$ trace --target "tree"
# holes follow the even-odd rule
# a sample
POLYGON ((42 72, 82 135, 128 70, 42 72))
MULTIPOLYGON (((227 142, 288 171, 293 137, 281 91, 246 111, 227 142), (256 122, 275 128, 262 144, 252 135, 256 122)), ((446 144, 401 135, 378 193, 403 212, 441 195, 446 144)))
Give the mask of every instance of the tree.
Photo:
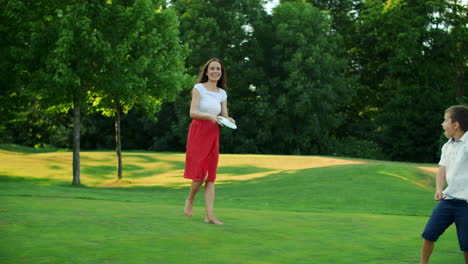
POLYGON ((430 1, 402 1, 367 1, 359 18, 358 35, 359 40, 353 52, 354 59, 357 63, 360 76, 360 86, 354 98, 353 103, 364 118, 369 121, 368 135, 379 143, 391 159, 397 160, 433 162, 437 158, 439 135, 441 118, 440 114, 444 109, 455 101, 455 87, 452 79, 457 70, 452 64, 450 47, 454 37, 448 31, 436 25, 439 15, 435 15, 438 3, 430 1))
POLYGON ((50 19, 49 15, 53 9, 61 4, 54 2, 36 2, 17 0, 1 0, 0 20, 1 25, 0 30, 0 63, 2 70, 0 74, 0 113, 0 142, 9 143, 20 143, 32 146, 42 145, 49 142, 54 132, 49 126, 52 118, 46 117, 45 111, 39 102, 37 89, 30 89, 31 73, 37 69, 37 63, 31 51, 32 46, 31 35, 33 28, 37 28, 39 23, 44 24, 46 20, 50 19), (39 116, 44 118, 38 119, 33 116, 39 116))
POLYGON ((450 1, 444 1, 432 3, 435 7, 435 11, 441 16, 434 16, 433 19, 437 20, 438 24, 443 24, 445 25, 444 29, 450 33, 451 39, 449 46, 450 54, 450 61, 455 70, 453 77, 453 81, 456 88, 457 103, 468 103, 465 87, 465 78, 468 66, 467 64, 468 56, 468 51, 466 47, 466 39, 468 39, 468 29, 466 25, 466 19, 468 15, 468 6, 463 5, 463 1, 455 0, 450 1))
POLYGON ((0 4, 2 8, 0 11, 0 22, 2 26, 0 28, 0 34, 3 38, 0 38, 0 66, 2 70, 0 73, 0 130, 1 137, 0 142, 5 143, 13 138, 7 135, 7 127, 10 120, 14 119, 15 115, 21 108, 21 104, 24 94, 20 94, 21 86, 19 77, 21 70, 18 66, 18 62, 16 56, 26 49, 24 32, 27 25, 21 21, 21 17, 17 11, 24 11, 24 5, 22 1, 11 1, 1 0, 0 4))
MULTIPOLYGON (((78 15, 84 12, 82 3, 72 16, 63 15, 66 5, 75 4, 74 0, 66 3, 54 1, 27 1, 11 0, 6 2, 3 14, 7 17, 8 25, 5 29, 12 38, 7 38, 11 41, 3 54, 7 58, 4 63, 11 63, 11 73, 13 77, 1 80, 7 80, 9 91, 4 98, 21 98, 23 106, 29 106, 36 105, 37 98, 42 104, 60 111, 68 111, 68 109, 74 109, 73 167, 73 184, 80 184, 79 165, 79 125, 81 104, 85 99, 87 91, 89 87, 86 83, 87 77, 81 76, 76 71, 81 63, 86 64, 86 61, 77 60, 78 55, 69 53, 74 45, 78 46, 90 44, 84 39, 73 35, 73 30, 80 28, 89 28, 89 22, 78 15)), ((20 107, 15 110, 23 109, 20 107)))
POLYGON ((341 124, 343 118, 337 110, 348 102, 352 91, 345 75, 346 60, 342 59, 344 50, 340 49, 338 45, 340 37, 331 27, 331 20, 309 3, 293 2, 281 3, 273 12, 273 31, 274 37, 271 61, 272 69, 268 74, 270 78, 269 88, 259 92, 265 101, 269 102, 271 119, 265 122, 268 127, 262 130, 268 129, 272 133, 268 136, 271 149, 274 153, 314 154, 327 152, 326 141, 330 139, 334 129, 341 124))
POLYGON ((96 79, 94 86, 94 104, 104 115, 114 117, 116 150, 118 158, 118 179, 122 179, 121 132, 121 115, 126 113, 135 106, 153 120, 163 101, 173 101, 186 84, 184 61, 188 50, 179 42, 178 21, 174 8, 163 8, 164 1, 137 0, 135 1, 117 1, 96 7, 94 11, 94 24, 101 53, 106 55, 95 61, 96 67, 95 73, 96 79))
MULTIPOLYGON (((80 164, 80 116, 83 110, 90 111, 100 110, 109 113, 113 109, 118 121, 119 115, 136 105, 147 112, 150 116, 157 112, 162 101, 174 99, 184 79, 183 65, 185 50, 178 42, 177 19, 173 11, 163 8, 164 1, 137 0, 133 1, 107 1, 98 2, 92 1, 70 1, 58 4, 53 1, 36 1, 28 7, 36 6, 45 10, 41 15, 31 22, 31 29, 25 42, 30 48, 30 58, 26 58, 24 64, 28 66, 29 91, 37 91, 42 103, 54 110, 66 112, 73 108, 74 117, 73 140, 73 184, 80 184, 79 168, 80 164)), ((121 177, 121 166, 120 145, 116 148, 119 156, 119 176, 121 177)), ((120 130, 117 126, 117 137, 120 130)), ((120 144, 119 137, 116 143, 120 144)))

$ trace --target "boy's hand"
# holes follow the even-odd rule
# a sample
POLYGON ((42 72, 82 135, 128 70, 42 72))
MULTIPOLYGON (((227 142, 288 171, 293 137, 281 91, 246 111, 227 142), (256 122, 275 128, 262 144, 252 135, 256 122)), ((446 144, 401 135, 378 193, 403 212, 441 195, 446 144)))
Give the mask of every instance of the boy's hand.
POLYGON ((434 196, 434 199, 438 201, 443 200, 446 198, 444 197, 442 192, 436 192, 434 196))

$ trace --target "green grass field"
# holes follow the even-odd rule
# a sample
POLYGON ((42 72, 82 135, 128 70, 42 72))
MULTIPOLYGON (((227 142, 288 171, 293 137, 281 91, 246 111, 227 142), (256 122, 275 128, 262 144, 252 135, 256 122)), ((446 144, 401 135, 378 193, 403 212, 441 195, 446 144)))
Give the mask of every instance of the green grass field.
MULTIPOLYGON (((115 181, 115 155, 111 152, 82 152, 82 187, 71 187, 71 152, 52 152, 38 153, 24 148, 0 146, 0 249, 0 263, 87 263, 329 263, 337 264, 344 263, 418 263, 422 230, 436 202, 432 200, 434 175, 417 167, 432 165, 307 156, 231 155, 221 155, 216 196, 215 212, 218 218, 225 222, 224 226, 204 224, 204 206, 202 193, 197 197, 193 218, 183 217, 183 206, 188 189, 186 180, 181 179, 185 155, 177 153, 124 152, 124 181, 115 181)), ((459 249, 453 226, 438 241, 431 263, 450 264, 463 263, 463 256, 459 249)))

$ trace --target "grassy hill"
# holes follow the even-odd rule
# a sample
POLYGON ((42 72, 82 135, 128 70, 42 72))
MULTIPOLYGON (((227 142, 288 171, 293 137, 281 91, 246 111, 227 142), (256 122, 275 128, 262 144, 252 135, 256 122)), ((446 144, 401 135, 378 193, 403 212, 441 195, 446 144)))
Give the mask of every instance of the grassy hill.
MULTIPOLYGON (((435 203, 432 199, 434 186, 432 174, 418 168, 424 164, 401 163, 309 156, 237 155, 221 155, 216 194, 216 215, 225 222, 224 226, 206 225, 204 221, 203 193, 198 194, 193 218, 183 217, 183 206, 188 189, 186 180, 181 178, 185 155, 177 153, 124 152, 124 181, 115 181, 115 158, 112 152, 82 152, 82 187, 71 187, 71 152, 35 153, 27 149, 4 148, 0 152, 0 263, 338 263, 418 263, 421 240, 420 235, 435 203)), ((463 263, 456 238, 455 230, 452 226, 436 245, 432 263, 463 263)))

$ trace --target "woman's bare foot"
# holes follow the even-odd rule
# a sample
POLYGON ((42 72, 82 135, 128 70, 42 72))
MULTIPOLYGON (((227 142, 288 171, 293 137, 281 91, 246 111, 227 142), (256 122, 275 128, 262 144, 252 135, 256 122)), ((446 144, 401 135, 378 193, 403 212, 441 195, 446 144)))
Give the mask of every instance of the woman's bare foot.
POLYGON ((212 218, 205 218, 205 223, 209 224, 224 225, 224 223, 220 221, 216 218, 214 217, 210 217, 212 218))
POLYGON ((187 199, 185 203, 184 214, 189 217, 193 216, 193 200, 189 200, 187 199))

